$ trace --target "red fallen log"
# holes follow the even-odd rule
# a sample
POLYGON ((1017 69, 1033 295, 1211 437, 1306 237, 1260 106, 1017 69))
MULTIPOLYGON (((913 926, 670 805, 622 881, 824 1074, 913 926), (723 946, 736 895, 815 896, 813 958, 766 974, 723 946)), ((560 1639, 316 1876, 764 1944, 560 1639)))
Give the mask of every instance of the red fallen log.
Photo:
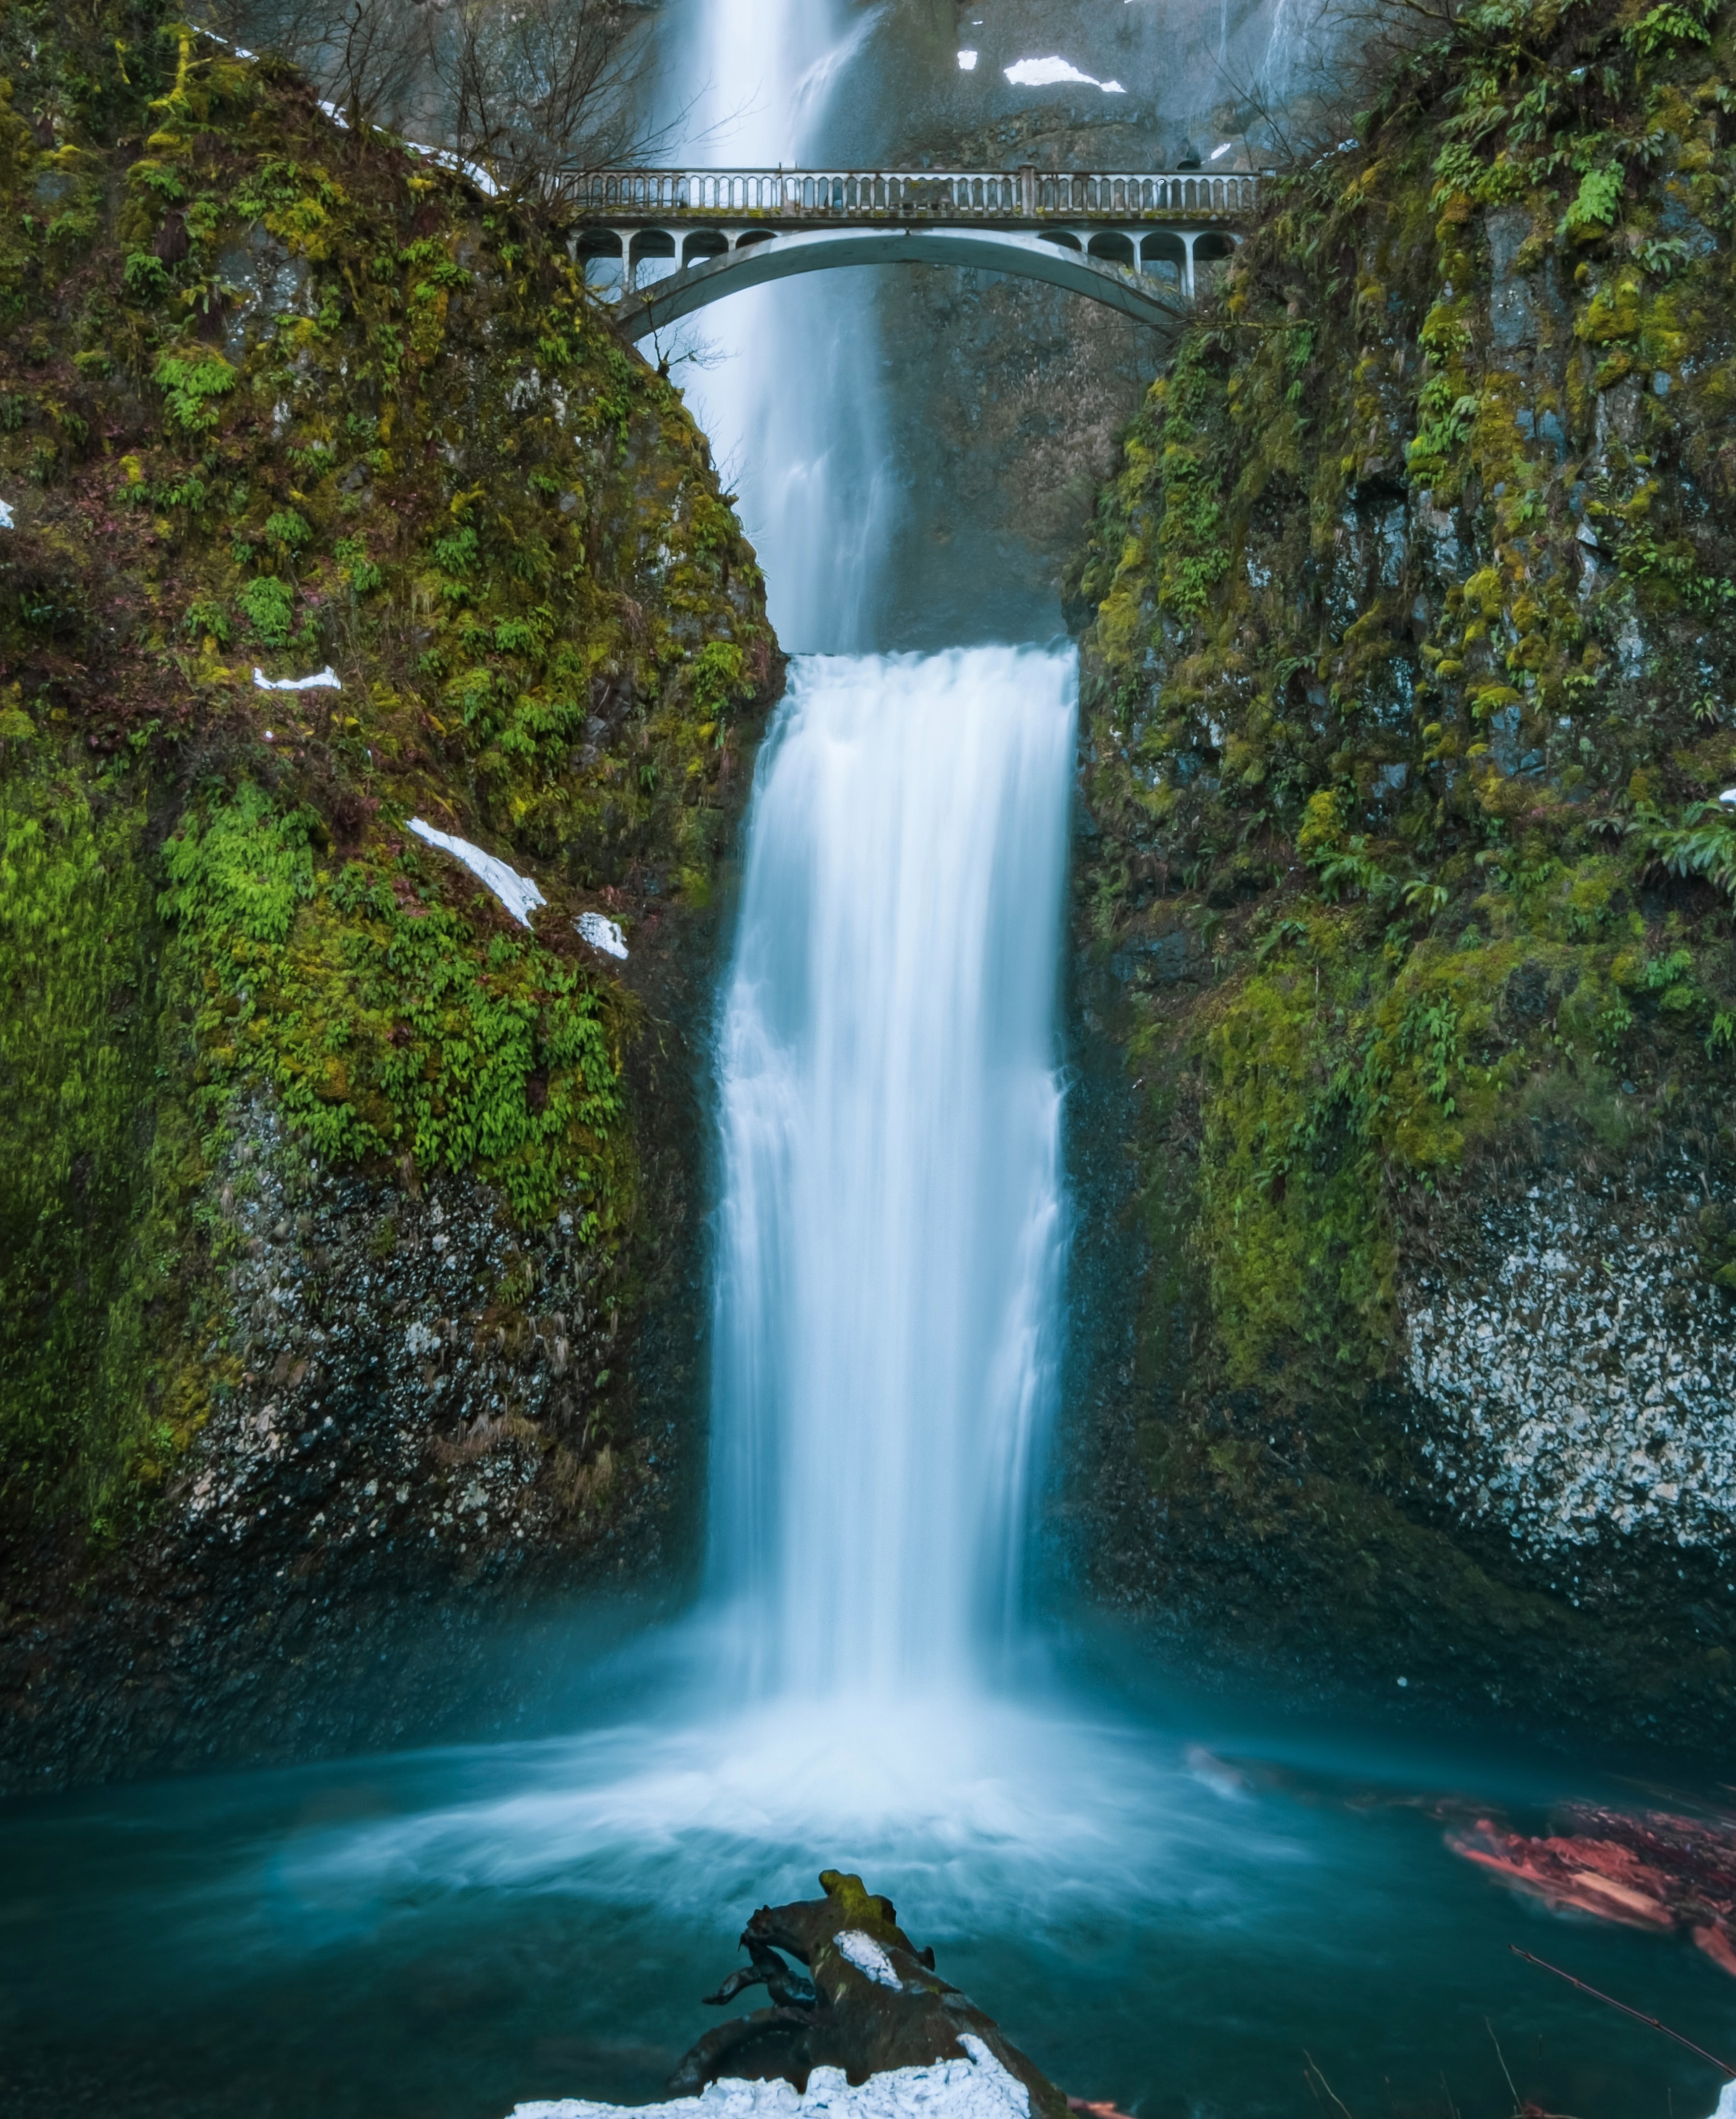
POLYGON ((1560 1812, 1548 1835, 1530 1836, 1509 1831, 1483 1818, 1469 1832, 1448 1834, 1451 1850, 1557 1909, 1570 1908, 1605 1920, 1655 1932, 1687 1932, 1700 1949, 1724 1970, 1736 1977, 1736 1820, 1697 1819, 1659 1812, 1627 1813, 1578 1804, 1560 1812))

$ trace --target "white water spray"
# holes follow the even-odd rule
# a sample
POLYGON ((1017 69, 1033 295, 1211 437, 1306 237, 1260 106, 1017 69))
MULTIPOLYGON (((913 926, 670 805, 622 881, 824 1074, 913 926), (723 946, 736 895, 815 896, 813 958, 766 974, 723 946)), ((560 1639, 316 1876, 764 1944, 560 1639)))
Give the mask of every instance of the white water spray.
POLYGON ((1014 1614, 1032 1456, 1049 1409, 1063 1233, 1053 1018, 1073 720, 1071 656, 997 647, 922 656, 815 659, 800 664, 758 777, 739 941, 722 1018, 720 1063, 723 1159, 713 1429, 713 1579, 754 1689, 778 1695, 907 1694, 972 1681, 1014 1614))

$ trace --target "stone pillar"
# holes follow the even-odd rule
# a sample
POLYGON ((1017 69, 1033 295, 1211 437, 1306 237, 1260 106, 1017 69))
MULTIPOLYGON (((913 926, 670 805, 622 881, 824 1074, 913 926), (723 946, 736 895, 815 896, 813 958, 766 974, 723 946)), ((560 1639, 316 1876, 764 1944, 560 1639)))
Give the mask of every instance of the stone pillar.
POLYGON ((631 244, 634 230, 611 228, 607 231, 619 243, 621 272, 621 289, 624 295, 631 292, 634 273, 631 258, 631 244))

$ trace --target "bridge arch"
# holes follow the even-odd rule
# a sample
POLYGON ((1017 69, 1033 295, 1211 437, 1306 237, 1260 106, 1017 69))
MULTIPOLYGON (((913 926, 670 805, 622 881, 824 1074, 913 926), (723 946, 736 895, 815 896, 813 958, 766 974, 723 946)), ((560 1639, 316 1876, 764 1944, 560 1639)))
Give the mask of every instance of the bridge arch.
POLYGON ((979 267, 1051 285, 1106 305, 1154 328, 1172 331, 1186 313, 1195 256, 1228 255, 1234 238, 1192 231, 1150 233, 1135 227, 1092 232, 1046 228, 1041 234, 1000 228, 862 227, 782 233, 747 230, 732 242, 726 231, 703 230, 712 240, 699 248, 698 235, 643 227, 617 231, 588 226, 574 243, 576 255, 624 263, 629 284, 616 311, 621 327, 629 338, 642 338, 740 290, 810 272, 854 265, 927 264, 979 267), (647 285, 631 285, 641 262, 653 256, 679 260, 676 270, 647 285), (661 236, 656 250, 646 247, 647 237, 661 236))

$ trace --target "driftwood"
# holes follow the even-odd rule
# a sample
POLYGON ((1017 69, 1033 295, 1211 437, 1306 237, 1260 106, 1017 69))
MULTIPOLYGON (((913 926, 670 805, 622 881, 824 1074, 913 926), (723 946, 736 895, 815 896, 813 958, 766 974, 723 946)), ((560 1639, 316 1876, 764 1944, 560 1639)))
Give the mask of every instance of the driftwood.
POLYGON ((828 1870, 819 1877, 825 1898, 755 1911, 740 1939, 750 1963, 731 1973, 707 2002, 722 2006, 758 1983, 766 1986, 772 2005, 720 2025, 697 2042, 669 2080, 672 2095, 695 2095, 718 2079, 785 2080, 802 2091, 816 2067, 837 2067, 855 2084, 884 2070, 972 2057, 960 2041, 962 2033, 981 2042, 1028 2091, 1032 2119, 1068 2119, 1068 2101, 971 2000, 936 1973, 932 1949, 917 1950, 899 1927, 891 1901, 867 1892, 860 1877, 828 1870))

